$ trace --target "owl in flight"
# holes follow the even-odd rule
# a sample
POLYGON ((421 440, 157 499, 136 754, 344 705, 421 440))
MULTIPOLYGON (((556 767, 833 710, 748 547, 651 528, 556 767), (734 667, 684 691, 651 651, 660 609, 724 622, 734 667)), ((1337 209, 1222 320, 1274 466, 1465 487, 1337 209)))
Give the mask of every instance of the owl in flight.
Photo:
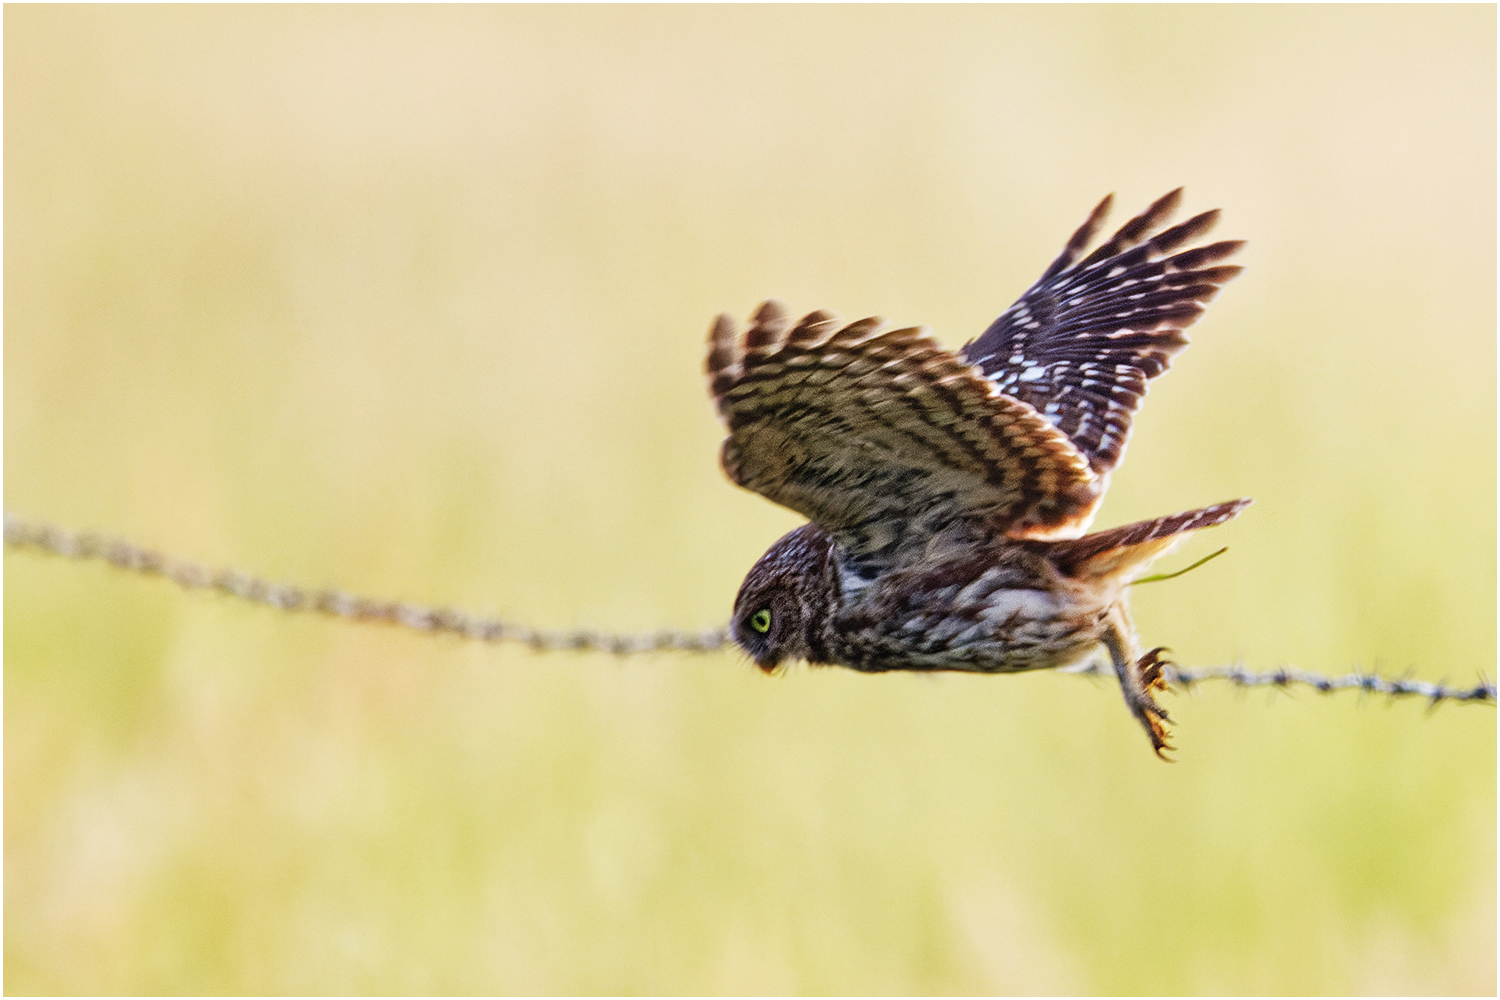
POLYGON ((1167 715, 1153 695, 1165 686, 1159 648, 1141 654, 1127 609, 1126 586, 1187 532, 1228 522, 1251 502, 1238 500, 1085 535, 1130 436, 1131 420, 1149 384, 1189 342, 1183 332, 1241 267, 1221 263, 1243 245, 1237 240, 1190 247, 1215 225, 1217 210, 1164 229, 1182 199, 1180 189, 1161 198, 1087 255, 1113 200, 1104 198, 1035 285, 959 353, 943 348, 924 327, 889 330, 878 317, 846 324, 822 310, 795 320, 777 300, 760 305, 743 335, 725 315, 711 329, 706 367, 713 397, 728 428, 721 461, 731 480, 810 519, 775 543, 748 573, 735 602, 731 635, 765 672, 795 658, 870 672, 897 670, 1003 673, 1068 666, 1104 646, 1129 706, 1160 756, 1168 746, 1167 715))

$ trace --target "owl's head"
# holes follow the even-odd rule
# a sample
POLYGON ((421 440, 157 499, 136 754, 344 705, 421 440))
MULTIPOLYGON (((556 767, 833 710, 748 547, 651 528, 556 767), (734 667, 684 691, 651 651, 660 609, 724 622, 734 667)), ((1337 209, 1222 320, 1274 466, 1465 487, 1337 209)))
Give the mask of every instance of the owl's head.
POLYGON ((731 625, 732 636, 764 672, 773 672, 783 661, 801 659, 820 662, 823 644, 818 637, 828 617, 836 591, 830 564, 831 537, 811 523, 789 533, 772 546, 752 568, 740 588, 731 625))

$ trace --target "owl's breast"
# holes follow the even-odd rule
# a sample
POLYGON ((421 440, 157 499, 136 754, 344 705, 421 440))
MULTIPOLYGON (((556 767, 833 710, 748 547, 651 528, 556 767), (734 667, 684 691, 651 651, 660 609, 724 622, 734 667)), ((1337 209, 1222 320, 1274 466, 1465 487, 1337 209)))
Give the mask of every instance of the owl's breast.
POLYGON ((967 559, 888 572, 855 592, 842 594, 826 624, 825 643, 833 662, 863 671, 916 670, 956 670, 980 672, 1012 672, 1055 667, 1078 661, 1100 642, 1106 630, 1106 613, 1117 596, 1064 577, 1031 546, 1002 544, 967 559))

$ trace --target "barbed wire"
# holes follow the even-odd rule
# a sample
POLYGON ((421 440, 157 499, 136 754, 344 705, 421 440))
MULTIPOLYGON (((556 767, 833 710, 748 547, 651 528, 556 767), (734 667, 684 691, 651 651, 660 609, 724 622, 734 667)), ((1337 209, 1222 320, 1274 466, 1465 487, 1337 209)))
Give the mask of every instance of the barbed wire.
MULTIPOLYGON (((164 578, 187 590, 208 590, 286 611, 310 611, 360 622, 380 622, 431 633, 447 633, 486 642, 517 642, 540 652, 569 650, 627 655, 671 651, 709 654, 732 645, 726 628, 694 632, 670 629, 640 634, 617 634, 586 630, 540 630, 500 619, 476 616, 445 608, 429 608, 409 602, 373 599, 334 589, 311 590, 287 584, 273 583, 233 569, 215 569, 172 557, 120 539, 67 530, 42 521, 26 520, 4 511, 4 540, 7 548, 30 549, 70 559, 104 561, 122 570, 164 578)), ((1255 673, 1238 666, 1189 669, 1165 663, 1164 675, 1169 685, 1187 689, 1205 681, 1225 681, 1240 687, 1285 689, 1301 685, 1325 693, 1349 689, 1392 697, 1421 697, 1435 706, 1445 701, 1496 703, 1496 685, 1485 678, 1471 688, 1358 672, 1335 677, 1289 668, 1255 673)), ((1101 665, 1090 663, 1061 671, 1084 676, 1108 673, 1101 665)))
POLYGON ((311 611, 361 622, 381 622, 426 632, 449 633, 486 642, 518 642, 539 651, 595 651, 621 655, 663 651, 712 652, 728 645, 727 631, 721 628, 694 632, 663 630, 656 633, 625 635, 585 630, 540 630, 499 619, 476 616, 445 608, 430 608, 403 601, 373 599, 330 588, 314 590, 269 581, 232 569, 215 569, 171 557, 127 541, 81 532, 72 532, 44 522, 23 520, 7 510, 4 514, 4 543, 11 548, 28 548, 71 559, 104 561, 118 568, 150 576, 161 576, 187 590, 209 590, 286 611, 311 611))
MULTIPOLYGON (((1496 683, 1483 679, 1471 688, 1451 687, 1444 683, 1435 683, 1409 678, 1389 678, 1376 673, 1359 671, 1334 677, 1288 667, 1268 672, 1254 672, 1239 666, 1212 667, 1191 669, 1163 662, 1163 677, 1170 686, 1187 690, 1204 681, 1225 681, 1243 688, 1262 687, 1284 690, 1301 685, 1325 694, 1352 689, 1372 694, 1383 694, 1393 698, 1418 697, 1428 700, 1434 707, 1444 701, 1496 703, 1496 683)), ((1114 676, 1112 670, 1093 662, 1061 669, 1061 672, 1085 676, 1114 676)))

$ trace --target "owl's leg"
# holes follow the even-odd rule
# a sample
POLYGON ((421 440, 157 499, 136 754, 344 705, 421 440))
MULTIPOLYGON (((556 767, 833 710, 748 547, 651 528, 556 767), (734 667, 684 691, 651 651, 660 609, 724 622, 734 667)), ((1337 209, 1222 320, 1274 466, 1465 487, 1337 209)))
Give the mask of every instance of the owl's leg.
POLYGON ((1168 734, 1166 725, 1170 720, 1168 712, 1155 701, 1154 692, 1167 688, 1163 670, 1165 662, 1159 655, 1166 651, 1160 647, 1138 656, 1133 627, 1123 606, 1116 604, 1108 613, 1107 628, 1102 640, 1109 653, 1127 705, 1146 731, 1159 758, 1170 761, 1163 752, 1174 748, 1167 742, 1168 734))

